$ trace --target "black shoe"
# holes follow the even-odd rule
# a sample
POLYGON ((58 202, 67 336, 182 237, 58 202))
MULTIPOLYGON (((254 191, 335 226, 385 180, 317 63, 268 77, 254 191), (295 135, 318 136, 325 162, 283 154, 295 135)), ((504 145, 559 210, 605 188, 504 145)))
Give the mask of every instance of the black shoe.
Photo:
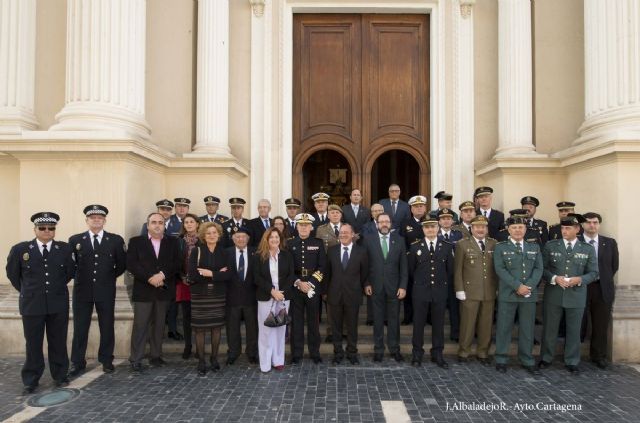
POLYGON ((292 358, 290 363, 293 365, 301 364, 299 363, 303 360, 299 357, 294 357, 292 358))
POLYGON ((312 357, 312 360, 314 364, 319 364, 323 362, 322 358, 318 356, 314 356, 316 357, 312 357))
POLYGON ((37 385, 26 385, 28 386, 24 386, 22 391, 22 395, 28 395, 34 393, 37 388, 37 385))
POLYGON ((450 339, 452 341, 456 343, 460 342, 459 341, 459 337, 455 336, 451 336, 450 339))
POLYGON ((532 375, 536 376, 541 375, 541 373, 539 369, 535 366, 531 365, 532 366, 527 366, 523 365, 522 367, 529 373, 532 375))
POLYGON ((422 363, 421 359, 413 357, 411 364, 414 367, 420 367, 422 363))
POLYGON ((237 359, 237 357, 228 357, 226 361, 226 365, 229 366, 234 364, 237 359))
POLYGON ((81 365, 77 365, 73 364, 70 369, 69 372, 69 376, 72 377, 76 377, 83 373, 85 371, 86 367, 86 366, 81 365))
POLYGON ((608 362, 604 359, 601 359, 597 360, 593 360, 593 363, 599 368, 605 370, 603 369, 607 369, 608 365, 608 362))
POLYGON ((373 361, 376 362, 382 362, 383 360, 383 354, 381 353, 374 353, 373 361))
POLYGON ((441 357, 432 357, 431 360, 432 362, 436 363, 438 367, 440 367, 444 369, 448 369, 448 363, 441 357))
POLYGON ((467 363, 469 362, 469 358, 467 357, 458 356, 457 359, 459 363, 467 363))
POLYGON ((159 357, 155 358, 153 358, 149 360, 149 363, 151 366, 158 367, 166 365, 167 363, 166 361, 159 357))
POLYGON ((177 332, 169 332, 168 334, 168 338, 178 341, 180 341, 184 340, 184 339, 183 335, 176 331, 177 332))
POLYGON ((357 355, 353 355, 348 358, 351 364, 354 365, 359 365, 360 363, 359 359, 357 355))
POLYGON ((366 323, 367 326, 373 326, 373 321, 371 320, 367 320, 366 323))
POLYGON ((507 372, 507 368, 506 364, 496 364, 496 370, 501 373, 505 373, 507 372))
POLYGON ((259 362, 258 358, 254 357, 249 357, 248 360, 249 363, 252 364, 258 364, 259 362))
POLYGON ((392 355, 395 361, 398 362, 404 362, 404 358, 400 352, 399 351, 392 354, 392 355))
POLYGON ((216 358, 211 357, 210 362, 211 366, 211 370, 214 372, 216 372, 220 370, 220 366, 216 358))
POLYGON ((185 360, 189 359, 191 356, 192 352, 192 348, 190 347, 185 347, 182 354, 182 358, 185 360))
POLYGON ((105 374, 110 374, 114 372, 115 370, 115 368, 111 362, 107 362, 109 363, 103 363, 102 367, 105 374))
POLYGON ((534 345, 540 345, 540 343, 538 339, 536 338, 534 338, 534 345))
POLYGON ((541 360, 538 364, 538 368, 541 369, 545 369, 551 367, 551 363, 543 360, 541 360))
POLYGON ((401 325, 405 326, 413 324, 412 323, 412 319, 404 319, 401 323, 401 325))
POLYGON ((333 359, 332 360, 333 364, 339 365, 342 362, 343 358, 342 356, 334 355, 333 359))
POLYGON ((69 380, 66 376, 64 379, 58 380, 55 381, 55 387, 58 388, 65 387, 69 385, 69 380))
POLYGON ((570 374, 574 375, 578 375, 580 372, 580 371, 577 365, 565 365, 566 369, 568 370, 570 374))
POLYGON ((130 367, 130 370, 135 373, 142 373, 143 371, 143 367, 141 363, 132 363, 130 367))
POLYGON ((333 338, 332 335, 327 335, 325 338, 324 342, 327 343, 331 343, 333 342, 333 338))
POLYGON ((202 377, 206 375, 206 365, 204 361, 199 361, 197 368, 197 374, 202 377))
POLYGON ((482 365, 486 366, 490 366, 492 363, 492 362, 491 358, 487 357, 483 358, 478 358, 478 360, 482 365))

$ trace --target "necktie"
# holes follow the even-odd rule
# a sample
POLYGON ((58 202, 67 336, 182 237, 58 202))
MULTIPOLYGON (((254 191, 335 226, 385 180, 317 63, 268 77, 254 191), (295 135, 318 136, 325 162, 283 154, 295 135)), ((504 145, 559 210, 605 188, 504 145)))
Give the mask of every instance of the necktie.
POLYGON ((450 234, 446 233, 444 235, 445 240, 449 241, 449 235, 450 234))
POLYGON ((354 216, 358 217, 357 216, 358 212, 358 207, 353 207, 354 216))
POLYGON ((290 221, 290 225, 293 231, 294 229, 295 231, 295 221, 291 220, 290 221))
POLYGON ((589 245, 590 244, 594 247, 596 255, 596 259, 598 257, 596 243, 594 239, 592 239, 589 241, 589 245))
POLYGON ((516 242, 516 249, 518 253, 522 253, 522 248, 520 242, 516 242))
POLYGON ((483 253, 486 251, 486 247, 484 242, 483 240, 479 240, 479 242, 481 249, 483 253))
POLYGON ((348 247, 343 247, 344 250, 342 258, 342 265, 343 269, 346 269, 348 262, 349 258, 348 251, 348 247))
POLYGON ((434 252, 434 248, 433 241, 431 241, 430 244, 429 250, 432 255, 434 252))
POLYGON ((209 216, 209 220, 210 222, 214 222, 215 218, 214 220, 214 217, 209 216))
POLYGON ((386 259, 388 255, 388 250, 387 237, 385 234, 382 238, 382 251, 384 259, 386 259))
POLYGON ((269 227, 269 221, 268 219, 264 219, 264 225, 265 229, 268 229, 269 227))
POLYGON ((571 243, 567 243, 566 250, 567 254, 571 254, 572 252, 572 248, 571 243))
POLYGON ((392 215, 395 216, 397 207, 396 205, 397 203, 398 202, 394 201, 392 203, 392 215))
POLYGON ((47 246, 46 244, 43 244, 43 249, 42 254, 44 259, 46 260, 48 255, 48 251, 47 246))
POLYGON ((483 213, 484 217, 487 217, 487 211, 485 210, 483 210, 483 213))
POLYGON ((338 225, 334 225, 334 232, 336 236, 339 236, 339 232, 338 225))
POLYGON ((244 257, 243 250, 239 250, 240 254, 239 260, 238 263, 238 275, 240 276, 240 280, 244 283, 245 277, 245 262, 244 257))
POLYGON ((99 235, 95 234, 93 236, 93 247, 94 251, 98 249, 99 245, 98 236, 99 235))

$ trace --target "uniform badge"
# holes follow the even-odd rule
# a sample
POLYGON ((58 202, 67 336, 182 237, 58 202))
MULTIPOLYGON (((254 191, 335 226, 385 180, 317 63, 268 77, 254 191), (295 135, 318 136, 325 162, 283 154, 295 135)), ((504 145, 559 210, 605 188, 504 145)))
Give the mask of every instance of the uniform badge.
POLYGON ((406 232, 411 232, 413 231, 413 227, 411 226, 407 226, 406 228, 406 232))
POLYGON ((58 245, 54 245, 55 248, 58 249, 59 249, 59 246, 58 245))
POLYGON ((296 248, 295 245, 294 247, 293 245, 292 250, 294 250, 295 252, 296 248))
POLYGON ((238 227, 235 227, 234 225, 233 231, 236 232, 238 231, 238 227))
POLYGON ((23 255, 23 259, 24 261, 28 261, 30 256, 28 255, 30 254, 25 252, 23 255))
POLYGON ((79 243, 77 243, 76 246, 75 245, 77 251, 80 251, 81 247, 81 244, 79 243))
POLYGON ((231 232, 232 230, 231 226, 230 228, 229 226, 227 229, 228 232, 231 232))
POLYGON ((422 254, 422 250, 418 250, 417 253, 418 257, 419 256, 422 254))

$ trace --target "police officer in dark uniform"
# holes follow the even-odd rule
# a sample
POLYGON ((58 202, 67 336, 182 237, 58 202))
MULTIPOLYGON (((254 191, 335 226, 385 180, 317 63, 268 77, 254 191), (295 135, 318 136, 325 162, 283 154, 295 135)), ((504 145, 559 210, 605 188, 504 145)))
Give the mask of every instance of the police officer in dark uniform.
POLYGON ((248 220, 243 217, 243 213, 246 202, 243 198, 235 197, 229 199, 229 202, 232 216, 222 224, 224 234, 223 245, 226 247, 230 247, 234 245, 232 239, 233 234, 237 232, 241 228, 247 229, 246 234, 250 234, 247 227, 248 220))
POLYGON ((287 247, 294 257, 294 269, 297 279, 294 284, 295 288, 291 299, 290 312, 292 319, 291 327, 292 331, 291 337, 292 365, 301 362, 304 351, 304 324, 306 316, 309 355, 315 364, 321 363, 320 346, 319 316, 321 304, 321 296, 324 290, 322 283, 325 269, 326 255, 324 245, 322 240, 310 236, 314 219, 310 214, 302 213, 296 216, 298 235, 287 243, 287 247))
POLYGON ((69 244, 54 240, 56 226, 59 220, 59 215, 51 212, 38 212, 31 217, 34 226, 35 239, 19 243, 12 247, 8 256, 6 270, 8 278, 16 290, 20 291, 19 310, 22 317, 24 334, 26 345, 26 357, 21 373, 24 386, 23 395, 35 392, 45 367, 42 348, 45 331, 47 332, 49 369, 57 387, 68 385, 67 375, 69 364, 66 346, 69 314, 69 298, 67 284, 74 277, 75 265, 69 244))
POLYGON ((286 198, 285 203, 287 217, 284 222, 289 226, 289 232, 294 238, 298 235, 296 227, 296 216, 299 214, 302 204, 300 200, 295 198, 286 198))
POLYGON ((329 194, 323 192, 319 192, 312 195, 312 199, 314 203, 315 212, 311 214, 314 219, 313 224, 313 229, 312 236, 315 236, 315 231, 318 227, 323 225, 329 222, 327 212, 330 196, 329 194))
POLYGON ((432 338, 431 361, 436 363, 440 368, 449 368, 443 357, 444 339, 444 319, 449 289, 448 285, 453 283, 454 267, 453 244, 438 239, 438 219, 428 217, 422 222, 424 238, 413 244, 408 254, 408 264, 410 281, 413 285, 413 305, 414 321, 412 341, 413 346, 412 365, 417 366, 421 365, 424 352, 424 329, 427 319, 427 315, 430 314, 432 326, 432 338))
POLYGON ((432 217, 437 218, 440 211, 444 209, 449 209, 452 215, 453 223, 455 225, 460 224, 460 221, 457 213, 452 210, 452 201, 453 195, 445 192, 446 191, 439 191, 434 197, 438 202, 438 209, 433 210, 429 212, 429 216, 432 217))
MULTIPOLYGON (((571 213, 575 213, 575 203, 568 201, 562 201, 555 204, 558 210, 558 214, 560 222, 564 219, 571 213)), ((549 235, 548 240, 562 239, 561 227, 561 223, 557 223, 549 226, 549 235)), ((580 236, 583 234, 583 230, 581 226, 578 236, 580 236)))
POLYGON ((72 344, 70 376, 77 376, 86 368, 85 356, 94 305, 97 313, 100 332, 100 341, 97 360, 102 364, 104 373, 111 373, 115 370, 112 363, 115 340, 114 333, 114 314, 116 290, 116 280, 124 271, 126 267, 125 243, 121 236, 103 230, 108 210, 105 206, 95 204, 85 207, 83 211, 89 230, 70 237, 69 241, 76 264, 73 292, 73 319, 74 331, 72 344))
POLYGON ((541 248, 542 248, 549 238, 547 222, 543 220, 534 217, 540 203, 536 197, 530 196, 526 196, 521 199, 522 209, 526 210, 527 214, 526 218, 527 228, 528 231, 537 232, 539 240, 538 242, 541 248))
POLYGON ((218 209, 220 200, 217 196, 210 195, 205 197, 203 201, 204 201, 207 213, 199 218, 201 222, 215 222, 221 224, 228 220, 228 217, 218 213, 218 209))
MULTIPOLYGON (((528 242, 534 242, 538 244, 542 248, 544 244, 542 240, 540 230, 532 228, 527 222, 525 235, 524 240, 528 242)), ((515 218, 519 220, 528 221, 528 213, 526 209, 514 209, 509 211, 510 218, 515 218)), ((508 240, 509 236, 508 227, 507 227, 500 230, 496 239, 499 242, 503 242, 508 240)))
MULTIPOLYGON (((170 226, 174 204, 171 200, 163 199, 156 202, 157 212, 162 215, 165 221, 165 229, 167 234, 175 232, 175 228, 170 226)), ((141 228, 140 235, 148 235, 147 225, 146 221, 141 228)), ((177 228, 179 233, 180 228, 177 228)))

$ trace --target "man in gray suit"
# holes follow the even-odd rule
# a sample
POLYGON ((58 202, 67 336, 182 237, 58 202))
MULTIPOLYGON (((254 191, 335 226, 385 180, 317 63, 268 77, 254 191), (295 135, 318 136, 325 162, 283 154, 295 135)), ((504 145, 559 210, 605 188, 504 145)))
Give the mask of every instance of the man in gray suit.
POLYGON ((411 215, 410 208, 407 202, 400 199, 401 190, 398 184, 391 184, 389 187, 389 198, 382 199, 378 202, 383 206, 385 212, 391 216, 392 224, 392 228, 397 230, 405 219, 408 219, 411 215))
POLYGON ((374 328, 374 362, 382 362, 384 350, 384 326, 385 316, 388 322, 387 337, 388 348, 391 354, 398 363, 403 361, 399 345, 400 324, 399 319, 399 302, 405 297, 408 279, 408 273, 406 251, 404 239, 396 233, 391 233, 391 219, 388 214, 382 213, 377 217, 378 233, 366 236, 364 243, 369 259, 369 277, 365 289, 366 296, 372 296, 374 328))

